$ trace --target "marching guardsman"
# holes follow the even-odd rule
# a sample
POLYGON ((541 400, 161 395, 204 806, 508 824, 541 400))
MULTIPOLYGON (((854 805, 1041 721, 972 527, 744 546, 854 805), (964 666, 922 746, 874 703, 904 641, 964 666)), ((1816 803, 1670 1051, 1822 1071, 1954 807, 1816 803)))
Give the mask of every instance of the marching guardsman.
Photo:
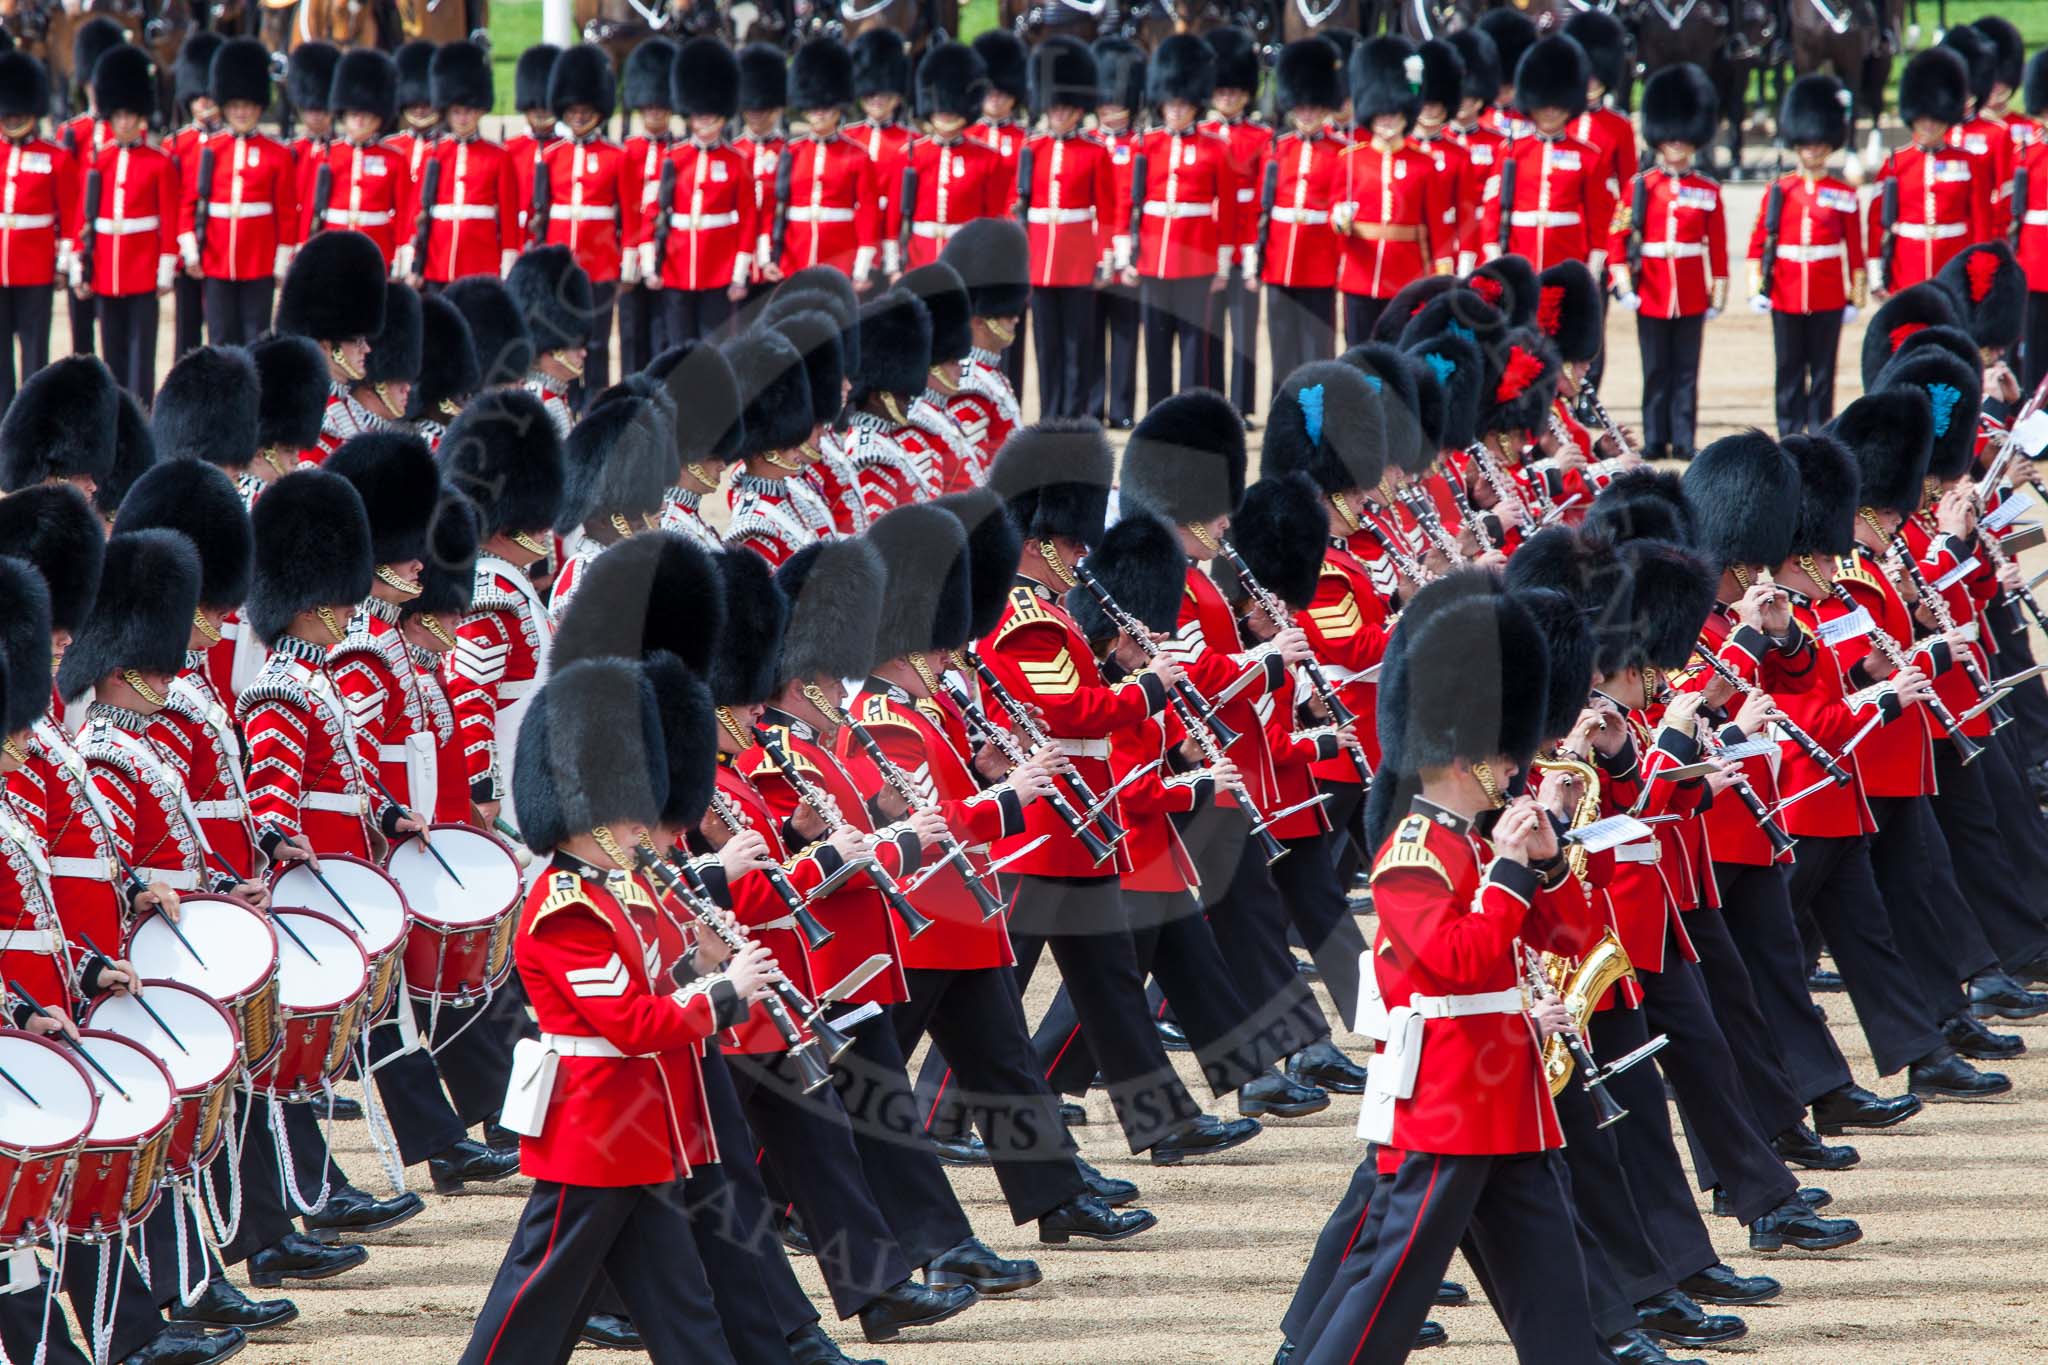
POLYGON ((457 308, 467 325, 481 371, 479 391, 519 383, 532 367, 533 343, 527 326, 503 281, 491 276, 476 276, 455 282, 442 292, 442 298, 457 308))
POLYGON ((758 41, 741 48, 737 55, 740 67, 738 102, 741 128, 733 143, 751 161, 756 221, 760 228, 760 239, 755 246, 751 285, 765 281, 767 269, 776 265, 771 232, 774 219, 777 171, 790 137, 782 124, 787 95, 787 61, 781 50, 758 41))
MULTIPOLYGON (((658 35, 641 42, 628 53, 621 76, 623 103, 629 120, 638 114, 640 131, 624 140, 624 190, 621 196, 620 232, 625 249, 617 294, 621 375, 638 372, 652 356, 674 343, 667 333, 663 302, 653 297, 637 247, 653 238, 653 215, 667 207, 660 203, 664 161, 679 140, 673 126, 679 101, 674 97, 687 89, 676 70, 678 45, 658 35)), ((598 387, 610 381, 607 367, 598 387)))
POLYGON ((405 228, 409 234, 397 270, 415 285, 442 286, 471 274, 506 274, 524 242, 515 229, 519 207, 514 154, 480 134, 480 121, 493 107, 494 91, 490 60, 482 48, 466 40, 442 44, 432 53, 431 94, 445 121, 447 131, 424 149, 405 228))
MULTIPOLYGON (((2015 246, 2027 275, 2028 289, 2021 392, 2030 395, 2048 369, 2048 149, 2048 136, 2036 136, 2018 155, 2012 210, 2017 227, 2015 246)), ((2048 56, 2037 52, 2027 68, 2025 102, 2029 113, 2048 118, 2048 56)))
POLYGON ((1084 118, 1101 100, 1097 61, 1087 45, 1056 34, 1038 45, 1031 57, 1032 108, 1046 123, 1046 131, 1029 139, 1020 157, 1017 193, 1028 238, 1040 411, 1044 416, 1074 418, 1090 415, 1090 394, 1099 387, 1102 352, 1094 299, 1109 275, 1112 236, 1127 232, 1128 214, 1120 218, 1113 152, 1081 130, 1084 118))
POLYGON ((468 403, 444 436, 439 457, 448 484, 477 504, 483 533, 472 605, 456 629, 456 647, 446 659, 448 686, 462 740, 463 762, 479 828, 490 830, 502 823, 517 830, 510 778, 524 715, 547 672, 552 623, 528 572, 549 555, 549 535, 563 494, 564 470, 560 444, 538 401, 531 393, 509 388, 487 390, 468 403))
POLYGON ((675 434, 681 462, 677 485, 666 492, 660 529, 676 531, 705 549, 716 550, 721 544, 718 532, 705 520, 701 507, 702 497, 721 488, 725 471, 742 437, 740 394, 732 366, 721 349, 708 343, 684 344, 656 359, 648 374, 675 397, 678 411, 675 434), (694 415, 688 423, 679 419, 684 410, 694 415))
MULTIPOLYGON (((1452 34, 1445 40, 1464 64, 1456 111, 1452 118, 1452 135, 1464 148, 1471 164, 1473 190, 1469 200, 1461 196, 1458 238, 1458 273, 1467 274, 1482 257, 1483 204, 1486 183, 1494 179, 1507 153, 1509 138, 1484 121, 1484 114, 1501 83, 1499 50, 1484 30, 1472 27, 1452 34)), ((1427 77, 1429 54, 1425 50, 1425 81, 1427 77)))
POLYGON ((558 568, 551 587, 550 612, 557 625, 590 564, 612 546, 657 528, 665 496, 677 477, 676 443, 668 421, 653 400, 623 392, 604 398, 575 425, 564 444, 565 494, 555 517, 554 533, 574 548, 558 568))
POLYGON ((1138 123, 1146 107, 1147 65, 1144 50, 1122 38, 1104 38, 1093 44, 1101 89, 1093 126, 1086 135, 1109 151, 1115 203, 1103 206, 1111 252, 1111 275, 1097 293, 1096 332, 1090 349, 1093 361, 1083 415, 1098 417, 1110 429, 1129 430, 1135 419, 1140 319, 1132 209, 1133 175, 1140 158, 1144 134, 1138 123))
POLYGON ((1241 28, 1225 27, 1209 31, 1203 38, 1216 55, 1216 82, 1208 103, 1211 113, 1199 126, 1223 140, 1229 148, 1231 172, 1236 189, 1235 236, 1229 243, 1236 256, 1221 298, 1212 301, 1210 332, 1212 386, 1227 393, 1241 415, 1250 416, 1256 408, 1256 339, 1259 311, 1257 229, 1262 168, 1273 144, 1274 130, 1256 120, 1249 112, 1260 82, 1258 53, 1250 36, 1241 28), (1228 368, 1225 372, 1225 320, 1229 331, 1228 368))
POLYGON ((1718 182, 1694 169, 1693 155, 1712 141, 1719 105, 1711 80, 1698 67, 1684 63, 1659 69, 1644 86, 1644 137, 1657 150, 1658 162, 1631 179, 1628 200, 1617 212, 1608 252, 1619 307, 1635 313, 1644 374, 1644 442, 1647 457, 1689 459, 1694 449, 1699 361, 1705 323, 1725 307, 1728 286, 1726 217, 1718 182))
POLYGON ((313 191, 313 227, 316 232, 340 228, 361 232, 376 244, 388 268, 413 226, 401 221, 412 198, 409 157, 382 138, 397 117, 397 70, 390 57, 375 49, 351 48, 337 61, 330 104, 341 123, 342 139, 329 146, 316 172, 313 191))
MULTIPOLYGON (((694 1168, 721 1159, 704 1100, 699 1044, 748 1018, 749 1002, 766 995, 775 960, 756 946, 715 967, 708 957, 647 950, 644 937, 662 917, 646 887, 633 876, 637 849, 660 818, 668 788, 665 741, 652 689, 636 664, 620 660, 586 660, 563 670, 536 697, 536 743, 525 748, 517 779, 535 847, 552 855, 521 911, 515 946, 519 972, 549 1047, 561 1058, 550 1091, 529 1101, 519 1156, 535 1187, 462 1359, 470 1365, 544 1359, 575 1335, 603 1268, 650 1349, 660 1357, 733 1363, 689 1224, 684 1182, 694 1168), (682 987, 664 1000, 657 992, 655 976, 672 972, 682 987), (656 1258, 632 1253, 650 1235, 665 1250, 656 1258)), ((708 765, 712 729, 707 719, 689 732, 708 765)))
POLYGON ((366 433, 404 430, 411 389, 422 365, 423 329, 419 296, 411 287, 396 280, 385 284, 385 323, 371 339, 361 378, 349 386, 339 400, 328 404, 316 453, 308 455, 308 463, 320 464, 344 443, 366 433))
POLYGON ((2015 155, 2012 139, 2003 121, 1986 115, 1984 107, 1997 81, 1998 52, 1992 40, 1972 25, 1963 24, 1943 34, 1940 46, 1956 51, 1964 59, 1969 81, 1965 120, 1948 131, 1947 145, 1965 150, 1976 159, 1977 172, 1991 198, 1993 231, 2000 236, 2009 232, 2011 223, 2009 198, 2015 155))
MULTIPOLYGON (((61 124, 56 137, 77 168, 81 185, 101 149, 113 139, 108 123, 95 104, 91 80, 98 58, 106 52, 127 42, 127 31, 113 19, 100 15, 89 18, 74 32, 72 74, 86 98, 86 110, 61 124)), ((97 309, 91 298, 82 296, 74 285, 68 303, 74 354, 93 353, 97 309)), ((66 270, 67 277, 75 276, 75 271, 66 270)))
MULTIPOLYGON (((1468 274, 1473 265, 1462 260, 1463 243, 1475 233, 1485 174, 1457 132, 1453 121, 1460 110, 1466 68, 1457 48, 1442 39, 1430 39, 1416 49, 1423 62, 1421 100, 1411 127, 1411 141, 1432 159, 1447 207, 1443 227, 1456 249, 1456 270, 1468 274)), ((1344 84, 1341 67, 1338 84, 1344 84)))
POLYGON ((1847 143, 1851 93, 1830 75, 1802 77, 1787 90, 1779 121, 1781 138, 1795 150, 1801 169, 1772 183, 1753 229, 1748 249, 1752 308, 1771 312, 1776 362, 1776 412, 1779 435, 1819 430, 1833 417, 1835 372, 1841 326, 1854 318, 1869 295, 1856 189, 1827 169, 1828 158, 1847 143))
POLYGON ((673 66, 672 104, 688 122, 688 138, 670 146, 655 177, 656 191, 640 227, 640 277, 662 314, 660 351, 688 343, 713 341, 724 332, 746 294, 763 225, 757 214, 750 156, 725 140, 725 129, 738 110, 739 64, 728 47, 712 38, 697 38, 683 45, 673 66))
POLYGON ((588 394, 609 385, 613 303, 623 266, 632 179, 625 151, 604 134, 616 103, 616 83, 607 52, 587 43, 566 50, 551 68, 549 102, 571 136, 548 145, 541 154, 545 174, 536 174, 527 226, 532 243, 568 248, 587 282, 586 329, 590 342, 588 394))
MULTIPOLYGON (((602 387, 602 371, 592 373, 592 353, 597 349, 598 327, 608 324, 610 309, 608 294, 602 308, 594 301, 602 290, 583 270, 570 246, 551 245, 527 251, 515 261, 505 280, 507 290, 525 320, 533 342, 533 366, 522 383, 541 400, 559 438, 565 438, 575 418, 568 399, 573 386, 581 382, 587 395, 602 387)), ((561 144, 552 160, 560 159, 561 144)))
POLYGON ((1538 271, 1567 256, 1585 262, 1597 277, 1605 273, 1607 235, 1613 221, 1618 187, 1604 172, 1597 149, 1569 133, 1571 121, 1584 113, 1590 75, 1583 50, 1573 41, 1557 36, 1538 40, 1514 74, 1517 107, 1527 112, 1534 133, 1508 143, 1496 172, 1487 180, 1480 246, 1484 260, 1505 254, 1523 255, 1538 271))
MULTIPOLYGON (((474 810, 446 668, 447 660, 457 647, 457 629, 473 604, 476 585, 475 564, 481 545, 481 519, 474 503, 446 486, 430 527, 427 553, 418 580, 421 591, 398 606, 398 628, 407 651, 419 709, 416 732, 430 739, 433 797, 430 802, 414 781, 415 804, 437 824, 468 824, 474 821, 474 810)), ((459 1083, 452 1071, 443 1074, 453 1093, 459 1083)), ((463 1094, 454 1093, 458 1109, 465 1108, 463 1094)), ((493 1111, 503 1096, 490 1096, 493 1111)))
POLYGON ((1344 299, 1345 342, 1353 346, 1367 341, 1387 301, 1412 281, 1428 274, 1449 275, 1455 267, 1455 245, 1446 226, 1446 187, 1430 155, 1406 140, 1423 93, 1424 59, 1405 38, 1381 37, 1362 43, 1351 63, 1351 97, 1359 129, 1367 135, 1344 148, 1339 159, 1341 189, 1330 220, 1343 243, 1337 283, 1344 299))
POLYGON ((946 485, 943 448, 908 422, 906 407, 923 391, 930 368, 932 323, 929 309, 914 293, 898 288, 863 305, 860 320, 862 339, 858 365, 849 369, 851 418, 845 449, 867 525, 893 508, 930 500, 946 485))
POLYGON ((839 430, 846 398, 847 356, 860 354, 858 331, 860 319, 848 285, 845 301, 804 290, 780 289, 763 312, 755 331, 772 331, 792 345, 801 358, 811 420, 810 433, 794 452, 771 458, 770 468, 794 472, 790 477, 797 496, 809 493, 811 506, 828 509, 831 532, 844 537, 865 530, 869 519, 858 477, 847 457, 847 438, 839 430))
POLYGON ((1946 145, 1950 130, 1966 121, 1970 74, 1963 58, 1953 48, 1940 47, 1915 54, 1900 77, 1899 113, 1913 135, 1909 144, 1891 153, 1877 175, 1867 219, 1867 252, 1873 298, 1930 279, 1948 260, 1970 244, 1993 237, 1993 213, 1988 188, 1969 152, 1946 145))
POLYGON ((147 122, 155 108, 155 76, 146 52, 125 46, 111 50, 93 70, 95 107, 106 120, 113 139, 82 167, 82 232, 73 286, 95 300, 103 353, 118 382, 143 402, 154 392, 160 296, 169 293, 177 271, 178 175, 170 155, 146 143, 147 122))
POLYGON ((522 51, 515 66, 515 108, 525 121, 524 130, 506 140, 505 149, 512 156, 518 232, 514 242, 522 249, 530 238, 529 215, 533 200, 533 184, 545 149, 561 136, 558 119, 550 103, 549 90, 552 68, 562 49, 548 43, 537 43, 522 51))
POLYGON ((905 268, 914 269, 936 260, 962 226, 981 218, 1007 216, 1016 198, 1017 161, 967 133, 987 84, 987 75, 973 47, 951 42, 932 45, 917 67, 917 110, 930 132, 909 142, 884 232, 882 269, 893 281, 905 268))
POLYGON ((238 38, 222 43, 211 64, 209 92, 224 117, 226 128, 205 137, 186 159, 190 169, 183 192, 179 240, 188 275, 199 272, 210 342, 215 345, 249 344, 270 325, 277 282, 283 278, 298 236, 297 169, 287 148, 257 130, 270 96, 269 52, 256 39, 238 38))
MULTIPOLYGON (((902 115, 913 90, 910 60, 904 38, 893 28, 884 27, 865 30, 851 42, 854 95, 865 117, 845 128, 846 135, 866 152, 875 166, 884 223, 900 221, 895 200, 900 193, 908 148, 918 134, 902 115)), ((885 249, 893 233, 884 237, 885 249)))
MULTIPOLYGON (((318 463, 333 448, 324 440, 330 429, 340 431, 355 424, 347 414, 353 389, 365 382, 372 340, 386 330, 385 262, 373 239, 356 231, 318 232, 293 256, 280 290, 275 329, 282 335, 307 338, 317 343, 325 359, 329 389, 318 438, 296 452, 296 460, 318 463)), ((270 456, 271 471, 252 471, 265 482, 283 471, 275 469, 282 455, 270 456)))
POLYGON ((441 110, 433 98, 431 66, 438 45, 427 39, 414 39, 401 44, 392 55, 396 78, 395 91, 396 121, 387 125, 387 141, 406 160, 409 184, 417 185, 429 146, 445 133, 441 110))
POLYGON ((1495 73, 1500 79, 1497 88, 1488 95, 1484 119, 1488 125, 1512 141, 1532 134, 1531 108, 1520 101, 1518 95, 1520 62, 1541 38, 1542 32, 1527 13, 1519 10, 1484 13, 1474 27, 1493 41, 1496 56, 1495 73))
POLYGON ((880 188, 873 160, 853 141, 839 134, 840 111, 853 100, 851 56, 835 40, 821 39, 805 42, 789 65, 787 104, 804 118, 806 132, 787 141, 778 160, 770 201, 773 207, 771 280, 811 267, 829 264, 862 283, 874 269, 881 232, 880 188))
POLYGON ((1586 110, 1569 124, 1571 135, 1595 149, 1598 170, 1617 186, 1625 185, 1640 164, 1632 120, 1611 102, 1625 98, 1633 83, 1633 54, 1627 32, 1615 17, 1604 11, 1592 10, 1574 14, 1564 27, 1565 35, 1578 42, 1587 55, 1590 76, 1586 110))
POLYGON ((1212 349, 1210 294, 1224 291, 1236 254, 1237 184, 1227 141, 1197 128, 1196 118, 1214 90, 1216 59, 1207 43, 1192 35, 1175 34, 1162 41, 1152 54, 1147 71, 1147 99, 1160 115, 1161 125, 1142 136, 1133 178, 1130 234, 1136 241, 1134 267, 1139 284, 1146 357, 1148 407, 1177 389, 1214 386, 1219 377, 1208 373, 1212 349), (1179 343, 1178 385, 1172 359, 1179 343))
POLYGON ((335 117, 330 107, 334 71, 341 54, 338 48, 321 40, 300 44, 290 51, 285 79, 286 98, 303 131, 288 144, 295 172, 293 203, 295 208, 292 241, 304 241, 315 229, 313 206, 317 175, 336 136, 335 117))
POLYGON ((955 268, 968 293, 972 346, 960 368, 959 388, 946 405, 946 411, 982 456, 974 481, 983 482, 996 454, 1021 423, 1020 403, 1008 375, 1004 356, 1016 343, 1030 298, 1030 248, 1026 230, 1011 218, 992 218, 966 225, 947 245, 941 262, 955 268))
POLYGON ((931 321, 930 365, 925 386, 906 408, 907 427, 895 437, 924 471, 927 483, 941 493, 959 491, 985 482, 986 461, 994 452, 969 436, 950 409, 962 393, 963 371, 975 343, 967 288, 954 267, 942 260, 906 273, 898 286, 924 303, 931 321))
POLYGON ((468 323, 458 308, 437 293, 421 297, 422 360, 403 415, 414 431, 434 450, 463 405, 482 388, 482 368, 468 323))
POLYGON ((76 160, 55 142, 39 136, 38 122, 50 103, 48 74, 40 62, 19 51, 0 52, 0 135, 6 139, 0 158, 0 300, 4 300, 5 328, 0 334, 0 413, 13 398, 17 385, 16 352, 18 345, 21 378, 35 373, 48 364, 52 290, 75 248, 81 211, 80 176, 76 160))
MULTIPOLYGON (((223 127, 220 104, 211 91, 210 68, 213 55, 224 44, 221 34, 194 28, 180 47, 173 73, 173 116, 184 120, 183 125, 163 139, 163 148, 174 161, 182 193, 190 195, 199 178, 199 148, 223 127)), ((173 289, 174 319, 174 355, 181 355, 201 342, 204 316, 202 274, 186 255, 185 268, 180 272, 173 289)))
POLYGON ((742 467, 731 483, 731 513, 724 544, 751 549, 776 567, 809 543, 834 537, 832 516, 824 501, 802 475, 807 461, 801 449, 813 434, 812 397, 802 354, 785 336, 761 329, 727 344, 724 350, 734 372, 744 405, 742 440, 733 457, 742 467))

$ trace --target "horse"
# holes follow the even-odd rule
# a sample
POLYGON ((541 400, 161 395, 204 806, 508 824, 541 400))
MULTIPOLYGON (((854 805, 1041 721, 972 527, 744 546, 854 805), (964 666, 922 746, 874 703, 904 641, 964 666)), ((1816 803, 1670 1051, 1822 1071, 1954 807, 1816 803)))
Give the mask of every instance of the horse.
POLYGON ((1899 34, 1894 8, 1904 0, 1788 0, 1792 65, 1795 75, 1806 75, 1828 67, 1852 95, 1849 124, 1852 158, 1857 119, 1868 116, 1874 140, 1883 106, 1883 95, 1898 48, 1899 34))
POLYGON ((1775 37, 1775 19, 1769 0, 1648 0, 1629 11, 1637 57, 1637 72, 1646 74, 1676 63, 1692 62, 1706 72, 1715 87, 1723 122, 1729 176, 1739 174, 1749 73, 1762 63, 1775 37))
MULTIPOLYGON (((16 9, 7 26, 23 50, 43 61, 50 75, 52 118, 61 119, 70 113, 73 86, 81 88, 89 74, 73 71, 73 44, 76 31, 93 17, 110 17, 127 30, 130 41, 143 45, 149 17, 139 0, 84 0, 75 11, 56 0, 16 9)), ((158 67, 164 75, 160 107, 167 107, 169 61, 158 57, 158 67)))
POLYGON ((1268 23, 1228 4, 1226 0, 1139 0, 1136 4, 1127 7, 1123 16, 1125 33, 1149 52, 1166 37, 1175 34, 1202 34, 1237 23, 1256 33, 1268 23))
POLYGON ((1279 0, 1280 16, 1278 42, 1284 44, 1320 35, 1328 27, 1346 28, 1362 35, 1370 33, 1378 26, 1383 0, 1279 0))
POLYGON ((401 29, 406 39, 425 39, 438 45, 466 39, 488 46, 488 0, 396 0, 401 29))
POLYGON ((1487 6, 1482 0, 1390 0, 1388 15, 1388 31, 1399 36, 1405 36, 1418 43, 1443 37, 1472 26, 1487 6))
POLYGON ((892 30, 902 37, 913 58, 937 37, 959 33, 960 27, 959 0, 933 0, 929 7, 932 13, 928 24, 926 0, 839 0, 827 13, 821 14, 823 32, 849 44, 864 32, 880 29, 892 30))
MULTIPOLYGON (((1102 0, 1000 0, 998 24, 1007 28, 1029 46, 1051 35, 1069 36, 1087 44, 1112 34, 1102 21, 1107 8, 1102 0)), ((1125 15, 1120 17, 1114 28, 1115 36, 1136 38, 1135 22, 1125 15)))
POLYGON ((261 10, 258 21, 258 35, 273 53, 286 53, 308 41, 325 41, 339 47, 374 47, 391 52, 399 43, 400 30, 395 21, 386 22, 391 6, 378 0, 260 0, 261 10))

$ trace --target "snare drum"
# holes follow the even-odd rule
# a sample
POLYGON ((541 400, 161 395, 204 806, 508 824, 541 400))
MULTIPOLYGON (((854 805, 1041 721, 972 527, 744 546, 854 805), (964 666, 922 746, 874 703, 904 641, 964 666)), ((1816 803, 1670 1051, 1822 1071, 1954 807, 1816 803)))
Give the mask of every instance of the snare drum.
POLYGON ((318 875, 305 863, 292 863, 277 875, 271 889, 272 907, 309 909, 333 920, 355 936, 368 961, 371 982, 364 1016, 370 1023, 382 1018, 393 996, 410 916, 406 896, 397 883, 373 864, 348 855, 322 856, 318 875), (340 903, 319 880, 322 875, 347 905, 340 903))
POLYGON ((138 1223, 154 1207, 165 1171, 173 1127, 175 1090, 169 1070, 143 1047, 115 1033, 82 1028, 79 1041, 92 1058, 119 1083, 121 1094, 87 1066, 88 1075, 100 1097, 98 1112, 79 1159, 66 1225, 73 1238, 97 1238, 114 1233, 123 1223, 138 1223))
POLYGON ((156 910, 142 917, 131 932, 126 954, 142 978, 166 980, 189 986, 222 1005, 234 1019, 243 1063, 253 1070, 272 1058, 280 1039, 277 972, 279 959, 278 936, 264 915, 236 901, 209 895, 180 896, 180 938, 156 910))
POLYGON ((0 1251, 33 1243, 63 1216, 72 1167, 98 1115, 97 1095, 85 1067, 63 1047, 23 1031, 0 1029, 0 1064, 14 1084, 0 1078, 0 1251), (34 1104, 14 1088, 17 1084, 34 1099, 34 1104))
POLYGON ((462 1007, 472 1004, 503 983, 511 968, 511 943, 523 890, 519 866, 513 853, 498 838, 463 824, 437 824, 431 828, 432 853, 413 837, 395 845, 387 869, 402 888, 414 914, 406 942, 405 961, 408 989, 414 997, 462 1007), (460 885, 434 856, 436 852, 456 872, 460 885))
POLYGON ((310 1098, 343 1069, 362 1022, 369 983, 369 963, 356 938, 340 924, 324 915, 300 909, 273 912, 279 924, 280 955, 279 974, 282 1044, 274 1061, 252 1074, 252 1085, 268 1094, 288 1098, 310 1098))
POLYGON ((189 1175, 213 1159, 225 1134, 224 1123, 240 1061, 240 1045, 233 1019, 221 1006, 194 988, 169 981, 144 981, 147 1003, 171 1030, 169 1034, 134 998, 123 995, 104 995, 85 1013, 84 1024, 134 1041, 163 1063, 176 1091, 174 1118, 166 1168, 173 1177, 189 1175))

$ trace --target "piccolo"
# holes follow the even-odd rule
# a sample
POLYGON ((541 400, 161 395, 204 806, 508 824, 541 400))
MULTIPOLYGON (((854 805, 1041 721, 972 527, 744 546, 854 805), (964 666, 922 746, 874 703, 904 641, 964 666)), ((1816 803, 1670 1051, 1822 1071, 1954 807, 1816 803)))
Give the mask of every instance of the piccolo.
MULTIPOLYGON (((1825 771, 1829 780, 1838 786, 1850 783, 1851 776, 1837 759, 1779 709, 1773 721, 1811 760, 1825 771)), ((1711 650, 1699 649, 1696 654, 1720 679, 1745 696, 1762 696, 1769 699, 1769 694, 1743 677, 1711 650)))
MULTIPOLYGON (((1025 763, 1027 755, 1008 731, 994 725, 961 685, 948 677, 944 683, 947 693, 965 716, 970 727, 982 735, 1014 766, 1025 763)), ((1098 865, 1107 860, 1125 832, 1118 826, 1113 838, 1098 834, 1087 819, 1056 790, 1045 799, 1098 865)))
MULTIPOLYGON (((809 909, 804 897, 796 891, 781 868, 771 865, 763 871, 774 891, 790 913, 809 948, 814 951, 822 948, 832 940, 833 932, 821 923, 809 909)), ((713 791, 710 809, 734 836, 743 833, 751 828, 744 815, 725 794, 713 791)))
MULTIPOLYGON (((1926 705, 1947 730, 1961 763, 1967 765, 1981 755, 1981 747, 1963 733, 1960 723, 1943 701, 1930 691, 1926 705)), ((1886 630, 1873 619, 1870 631, 1871 642, 1890 662, 1896 671, 1913 667, 1904 649, 1886 630)), ((1852 613, 1862 610, 1853 595, 1838 582, 1830 578, 1823 585, 1832 597, 1852 613)))

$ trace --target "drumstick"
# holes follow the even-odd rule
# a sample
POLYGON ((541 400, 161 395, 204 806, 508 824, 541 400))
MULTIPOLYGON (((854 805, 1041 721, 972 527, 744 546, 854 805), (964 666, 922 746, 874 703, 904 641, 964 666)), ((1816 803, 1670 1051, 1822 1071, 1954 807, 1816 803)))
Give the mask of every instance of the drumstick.
POLYGON ((317 965, 322 962, 298 933, 292 929, 282 915, 272 915, 272 923, 281 930, 317 965))
POLYGON ((326 876, 310 862, 303 864, 333 899, 337 905, 359 929, 367 933, 367 927, 349 906, 326 876))
MULTIPOLYGON (((437 862, 441 867, 456 883, 459 888, 466 889, 466 885, 445 858, 432 845, 425 832, 421 831, 419 835, 419 843, 437 862)), ((364 773, 386 798, 402 809, 406 809, 403 805, 373 771, 365 766, 364 773)))
POLYGON ((3 1080, 38 1109, 43 1107, 34 1095, 30 1092, 3 1067, 0 1067, 0 1080, 3 1080))
MULTIPOLYGON (((190 1056, 189 1050, 158 1012, 137 992, 129 996, 180 1050, 190 1056)), ((115 960, 98 947, 89 936, 80 931, 79 938, 90 951, 111 963, 115 960)))
POLYGON ((167 909, 161 915, 161 919, 170 932, 192 957, 203 967, 210 966, 191 943, 167 909))
MULTIPOLYGON (((89 1066, 117 1093, 125 1100, 132 1100, 132 1096, 120 1084, 83 1046, 80 1042, 64 1032, 60 1026, 57 1036, 72 1047, 89 1066)), ((46 1019, 57 1022, 54 1016, 45 1009, 17 982, 9 979, 6 986, 35 1013, 46 1019)))

